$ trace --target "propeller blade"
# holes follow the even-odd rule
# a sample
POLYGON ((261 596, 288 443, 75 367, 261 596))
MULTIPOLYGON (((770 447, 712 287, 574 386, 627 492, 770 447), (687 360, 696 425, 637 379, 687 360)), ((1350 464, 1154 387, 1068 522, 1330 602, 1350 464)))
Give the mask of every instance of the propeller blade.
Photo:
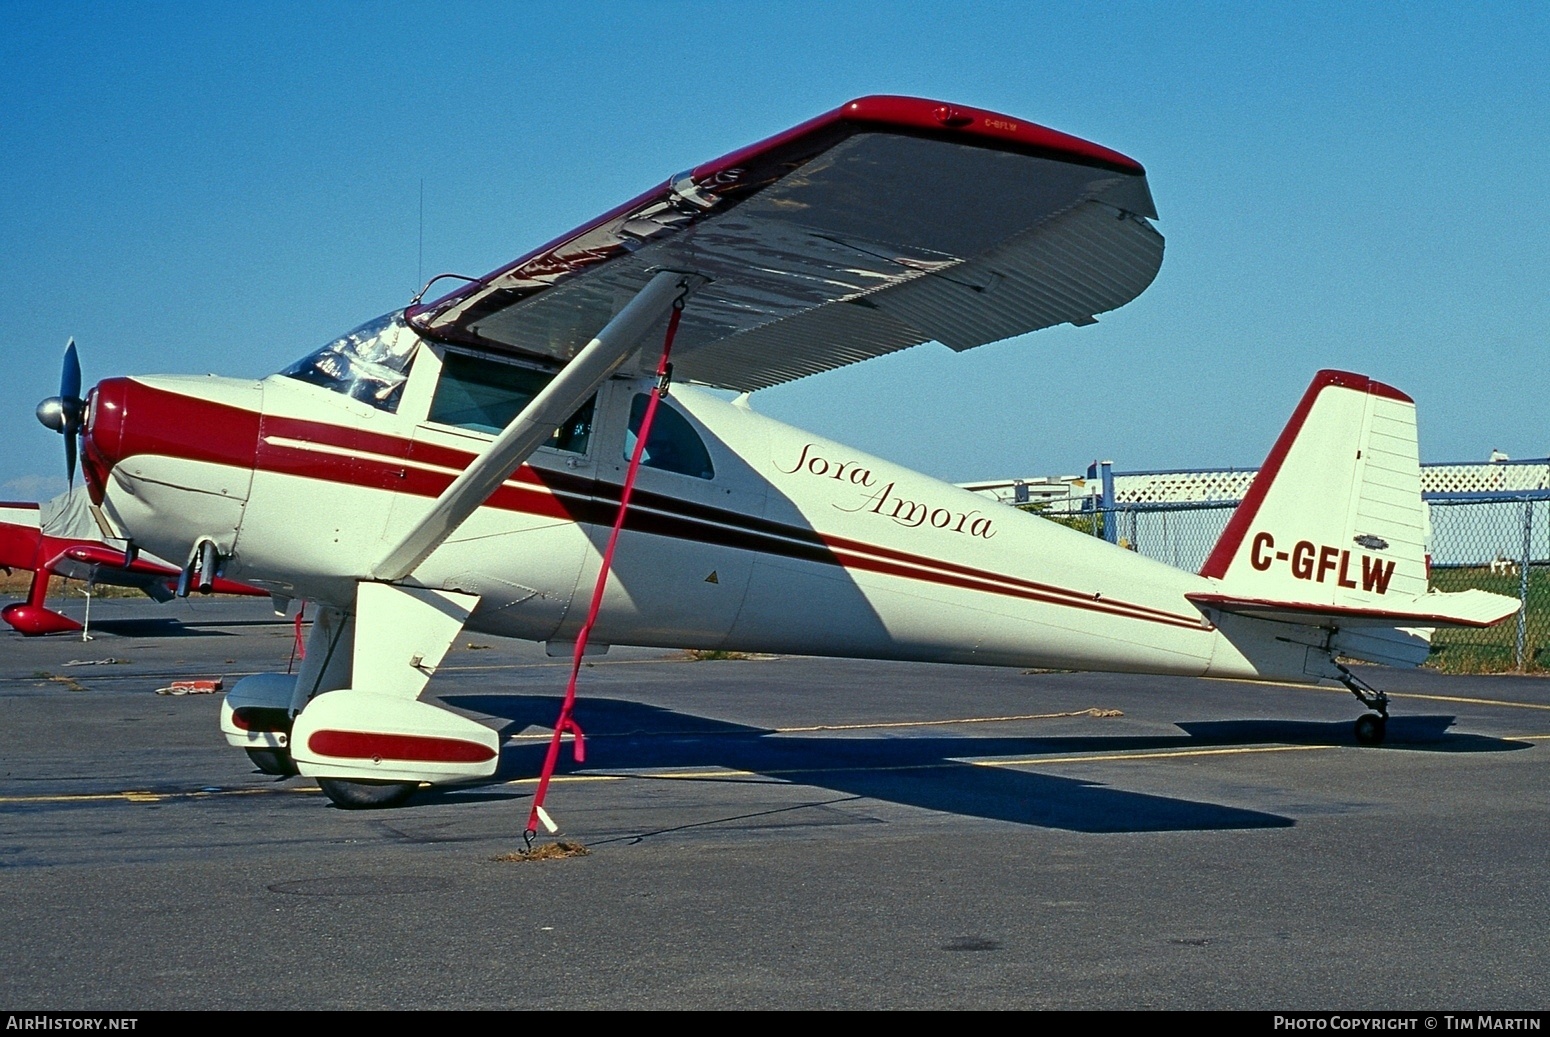
POLYGON ((69 340, 64 356, 59 394, 61 398, 67 400, 80 398, 80 392, 82 381, 82 371, 73 337, 69 340))
MULTIPOLYGON (((80 433, 84 414, 84 404, 80 397, 82 382, 82 370, 73 337, 67 343, 61 371, 59 406, 60 432, 64 435, 68 485, 72 488, 78 453, 77 437, 80 433)), ((39 417, 46 424, 51 424, 40 405, 39 417)))

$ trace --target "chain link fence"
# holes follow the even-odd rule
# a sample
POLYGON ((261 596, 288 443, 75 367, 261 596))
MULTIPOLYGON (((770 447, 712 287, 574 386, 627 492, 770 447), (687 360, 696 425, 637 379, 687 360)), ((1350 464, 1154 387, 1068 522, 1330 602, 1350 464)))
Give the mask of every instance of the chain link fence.
MULTIPOLYGON (((1427 665, 1446 672, 1473 673, 1510 672, 1550 672, 1550 494, 1540 492, 1519 496, 1495 494, 1427 495, 1432 528, 1431 587, 1442 592, 1477 588, 1517 598, 1522 603, 1518 615, 1488 629, 1440 628, 1432 636, 1432 653, 1427 665)), ((1045 517, 1184 570, 1198 572, 1238 504, 1234 500, 1196 503, 1141 503, 1064 512, 1040 510, 1045 517)))
POLYGON ((1430 510, 1433 529, 1431 585, 1434 589, 1452 591, 1477 588, 1518 598, 1521 604, 1518 615, 1487 629, 1450 628, 1435 631, 1430 664, 1449 672, 1550 672, 1550 499, 1433 499, 1430 510))

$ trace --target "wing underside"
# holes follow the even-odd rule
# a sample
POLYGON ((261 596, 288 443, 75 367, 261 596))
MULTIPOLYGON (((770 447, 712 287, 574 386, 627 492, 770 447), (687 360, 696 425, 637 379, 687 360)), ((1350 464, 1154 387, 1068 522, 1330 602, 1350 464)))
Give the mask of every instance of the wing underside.
POLYGON ((1135 297, 1154 279, 1161 261, 1164 240, 1146 219, 1155 215, 1142 168, 1123 156, 1051 130, 988 113, 909 98, 866 98, 763 143, 697 168, 448 297, 410 312, 413 323, 428 335, 493 351, 569 360, 657 270, 682 270, 708 277, 684 315, 675 350, 677 377, 732 389, 755 390, 936 339, 958 351, 1061 323, 1083 324, 1135 297))

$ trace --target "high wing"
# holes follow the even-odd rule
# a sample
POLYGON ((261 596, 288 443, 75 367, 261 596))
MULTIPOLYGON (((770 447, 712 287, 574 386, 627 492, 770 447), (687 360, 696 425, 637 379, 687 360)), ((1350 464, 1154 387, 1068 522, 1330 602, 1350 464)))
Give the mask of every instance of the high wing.
POLYGON ((371 568, 372 579, 392 582, 410 575, 562 421, 614 372, 625 368, 647 328, 667 314, 666 301, 694 294, 681 316, 673 357, 676 378, 742 391, 755 390, 936 339, 958 351, 1061 323, 1086 324, 1144 291, 1160 267, 1164 241, 1147 220, 1156 216, 1142 166, 1121 154, 1047 128, 984 111, 913 98, 880 96, 860 99, 762 142, 690 170, 558 240, 435 302, 406 310, 405 320, 431 338, 561 363, 562 371, 371 568))
POLYGON ((675 348, 676 378, 749 392, 935 339, 958 351, 1061 323, 1082 325, 1136 297, 1157 276, 1164 239, 1147 220, 1156 216, 1142 166, 1117 152, 1019 119, 918 98, 875 96, 858 99, 774 137, 693 169, 446 297, 409 310, 410 323, 431 337, 497 352, 569 360, 659 271, 683 271, 709 278, 685 312, 675 348))

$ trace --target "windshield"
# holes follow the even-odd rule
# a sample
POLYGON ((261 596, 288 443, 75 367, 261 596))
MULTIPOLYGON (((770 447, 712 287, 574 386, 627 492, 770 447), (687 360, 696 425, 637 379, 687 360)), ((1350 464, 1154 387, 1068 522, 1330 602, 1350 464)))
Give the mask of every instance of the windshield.
POLYGON ((413 354, 420 339, 404 322, 403 311, 395 311, 366 323, 333 341, 281 371, 281 375, 294 378, 338 392, 385 411, 396 411, 413 354))

